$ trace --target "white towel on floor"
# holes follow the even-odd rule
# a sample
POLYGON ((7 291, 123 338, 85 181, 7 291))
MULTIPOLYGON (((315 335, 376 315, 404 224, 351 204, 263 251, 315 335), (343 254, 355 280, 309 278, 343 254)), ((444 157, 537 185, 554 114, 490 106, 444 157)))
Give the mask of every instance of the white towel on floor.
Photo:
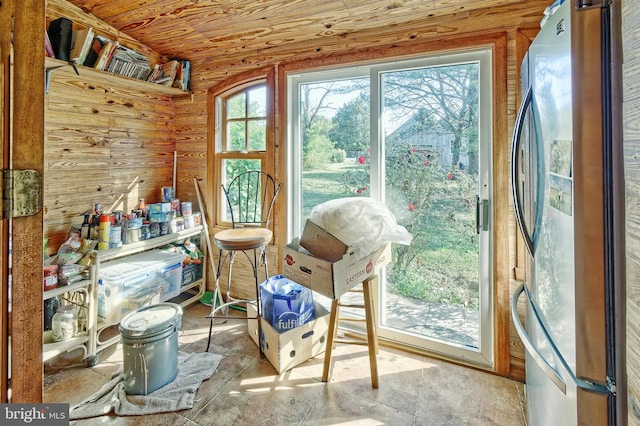
POLYGON ((70 420, 108 415, 112 412, 119 416, 142 415, 177 411, 192 408, 197 390, 203 381, 211 377, 222 359, 222 355, 214 354, 208 352, 198 353, 188 353, 178 352, 178 369, 176 379, 166 385, 147 395, 127 395, 124 388, 122 368, 116 372, 113 379, 107 383, 96 393, 86 400, 70 409, 70 420))

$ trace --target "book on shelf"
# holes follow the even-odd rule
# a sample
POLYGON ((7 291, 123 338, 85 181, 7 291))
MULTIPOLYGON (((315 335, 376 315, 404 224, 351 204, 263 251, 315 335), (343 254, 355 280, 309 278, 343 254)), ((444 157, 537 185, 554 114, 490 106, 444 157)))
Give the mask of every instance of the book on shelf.
POLYGON ((102 71, 106 70, 119 44, 118 40, 112 41, 106 38, 106 41, 103 45, 101 51, 95 64, 94 63, 94 68, 102 71))
POLYGON ((45 33, 45 40, 44 38, 45 48, 45 56, 55 58, 55 54, 49 36, 48 32, 45 30, 44 35, 45 33))
POLYGON ((83 65, 90 50, 94 39, 94 30, 90 27, 81 29, 72 32, 72 38, 71 47, 70 60, 83 65))
POLYGON ((174 80, 172 86, 180 89, 184 91, 188 91, 188 85, 190 73, 190 61, 184 60, 179 60, 179 65, 177 69, 176 75, 174 80))
POLYGON ((191 68, 190 61, 184 61, 183 80, 183 85, 182 89, 185 91, 189 91, 190 80, 190 76, 191 68))
POLYGON ((93 38, 91 46, 88 52, 85 60, 83 63, 84 66, 90 67, 94 67, 99 56, 103 46, 103 42, 102 42, 100 37, 97 36, 93 38))
POLYGON ((146 80, 151 71, 151 67, 148 58, 144 55, 134 50, 121 45, 120 44, 115 51, 112 59, 106 71, 124 76, 137 79, 146 80))
POLYGON ((162 72, 162 76, 158 78, 155 82, 166 86, 171 87, 173 83, 176 76, 179 64, 179 60, 172 60, 159 66, 162 72))
POLYGON ((72 21, 66 18, 62 17, 50 22, 47 30, 54 54, 55 58, 69 62, 69 58, 71 49, 72 25, 72 21))
POLYGON ((155 64, 150 73, 146 79, 146 80, 150 82, 157 83, 157 80, 162 77, 162 71, 160 65, 161 64, 155 64))

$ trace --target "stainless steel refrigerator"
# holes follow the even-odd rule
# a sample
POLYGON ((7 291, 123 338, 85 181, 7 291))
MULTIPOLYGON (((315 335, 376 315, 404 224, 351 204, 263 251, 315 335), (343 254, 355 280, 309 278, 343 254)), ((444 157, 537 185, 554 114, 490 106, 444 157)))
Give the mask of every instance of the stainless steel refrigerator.
POLYGON ((626 424, 626 394, 624 366, 624 273, 622 144, 620 118, 619 1, 557 0, 546 10, 541 29, 528 50, 521 68, 522 104, 514 131, 512 159, 512 190, 517 221, 529 254, 525 283, 514 294, 511 307, 513 320, 526 350, 526 393, 528 424, 532 425, 626 424), (518 300, 526 307, 525 326, 520 323, 518 300))

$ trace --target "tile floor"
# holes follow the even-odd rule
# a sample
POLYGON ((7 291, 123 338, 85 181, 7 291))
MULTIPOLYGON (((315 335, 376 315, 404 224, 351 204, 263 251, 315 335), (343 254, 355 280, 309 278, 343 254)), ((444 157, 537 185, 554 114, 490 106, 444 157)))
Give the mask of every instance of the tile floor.
MULTIPOLYGON (((222 354, 224 358, 214 375, 200 386, 193 409, 173 413, 127 417, 109 416, 72 422, 78 426, 103 424, 118 425, 278 425, 499 425, 510 426, 525 425, 523 384, 500 377, 427 357, 410 354, 381 346, 378 357, 379 389, 371 388, 368 358, 366 346, 339 344, 334 352, 333 375, 328 383, 322 383, 323 354, 279 375, 268 361, 259 357, 257 348, 247 333, 246 321, 232 320, 214 328, 215 334, 210 352, 222 354)), ((91 368, 78 364, 78 354, 61 357, 49 362, 45 367, 44 402, 64 402, 75 405, 97 391, 122 364, 122 352, 119 344, 101 351, 99 364, 91 368)), ((206 347, 209 321, 206 317, 211 308, 198 303, 185 310, 179 340, 180 352, 202 352, 206 347)))

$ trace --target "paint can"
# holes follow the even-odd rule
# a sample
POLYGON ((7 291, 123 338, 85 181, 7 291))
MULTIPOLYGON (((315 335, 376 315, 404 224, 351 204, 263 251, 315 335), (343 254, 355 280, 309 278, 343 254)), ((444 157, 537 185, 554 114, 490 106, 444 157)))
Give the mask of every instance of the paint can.
POLYGON ((149 222, 149 224, 150 238, 154 238, 159 236, 159 223, 157 222, 149 222))
POLYGON ((192 203, 190 202, 182 202, 181 205, 181 211, 183 216, 188 216, 193 214, 192 207, 192 203))
POLYGON ((201 212, 197 211, 193 213, 193 217, 194 225, 197 226, 202 225, 202 216, 201 212))
POLYGON ((151 238, 150 229, 150 225, 148 224, 143 224, 141 228, 141 240, 146 240, 151 238))
POLYGON ((129 228, 127 231, 127 235, 126 240, 127 238, 127 243, 132 243, 139 242, 141 238, 141 228, 129 228))
POLYGON ((179 199, 175 198, 174 198, 170 200, 171 208, 175 213, 177 215, 181 215, 181 204, 179 199))
POLYGON ((165 186, 166 187, 162 187, 162 197, 161 201, 169 203, 174 197, 174 189, 173 187, 165 186))
POLYGON ((122 245, 122 229, 121 225, 114 225, 110 227, 109 238, 109 248, 114 248, 123 246, 122 245))
POLYGON ((191 229, 195 227, 194 219, 193 215, 186 215, 188 216, 183 216, 184 224, 184 229, 191 229))

